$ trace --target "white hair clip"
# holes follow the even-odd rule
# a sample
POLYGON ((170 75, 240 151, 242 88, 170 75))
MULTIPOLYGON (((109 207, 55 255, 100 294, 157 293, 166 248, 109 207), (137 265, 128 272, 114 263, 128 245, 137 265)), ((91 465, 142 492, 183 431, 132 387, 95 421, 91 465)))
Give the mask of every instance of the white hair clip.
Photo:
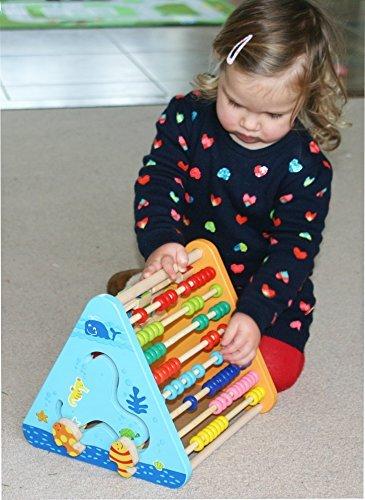
POLYGON ((232 65, 238 55, 244 46, 254 37, 251 33, 237 43, 232 49, 228 55, 226 59, 227 64, 232 65))

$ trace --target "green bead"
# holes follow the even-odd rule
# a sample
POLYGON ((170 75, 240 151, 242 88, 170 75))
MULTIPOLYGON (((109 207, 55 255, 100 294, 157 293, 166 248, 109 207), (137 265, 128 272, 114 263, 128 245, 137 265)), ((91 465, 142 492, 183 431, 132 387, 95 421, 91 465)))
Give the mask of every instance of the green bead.
POLYGON ((197 331, 200 331, 204 329, 208 326, 209 322, 209 320, 207 316, 203 314, 201 314, 193 318, 193 322, 198 322, 199 324, 196 328, 197 331))
POLYGON ((218 297, 222 296, 223 292, 223 287, 218 284, 213 284, 210 288, 210 290, 214 290, 215 292, 214 297, 218 297))
POLYGON ((203 308, 205 303, 204 298, 203 300, 202 296, 199 295, 193 298, 196 300, 197 307, 197 310, 199 310, 203 308))
POLYGON ((228 313, 230 312, 231 308, 228 302, 224 301, 222 301, 217 304, 209 309, 209 312, 214 312, 216 316, 212 319, 215 321, 219 320, 228 313))
POLYGON ((185 314, 188 316, 192 316, 195 312, 195 310, 193 302, 189 299, 183 303, 183 307, 187 307, 188 309, 188 310, 185 314))
POLYGON ((141 347, 144 345, 145 345, 143 334, 143 331, 139 331, 136 335, 138 341, 141 347))
POLYGON ((152 353, 148 350, 147 349, 144 353, 144 354, 149 365, 153 363, 154 361, 152 353))
POLYGON ((156 343, 144 351, 145 356, 149 364, 153 363, 162 357, 166 354, 167 350, 166 346, 162 343, 156 343))
POLYGON ((156 321, 158 322, 153 323, 156 329, 155 337, 160 336, 164 333, 165 329, 164 325, 160 321, 156 321))

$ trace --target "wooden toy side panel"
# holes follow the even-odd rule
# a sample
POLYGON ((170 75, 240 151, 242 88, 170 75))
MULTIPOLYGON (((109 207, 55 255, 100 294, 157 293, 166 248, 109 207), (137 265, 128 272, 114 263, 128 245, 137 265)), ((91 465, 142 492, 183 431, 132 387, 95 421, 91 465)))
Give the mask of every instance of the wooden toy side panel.
MULTIPOLYGON (((193 295, 202 295, 207 292, 212 284, 217 283, 223 287, 223 293, 221 297, 217 298, 212 298, 207 301, 203 309, 196 314, 202 313, 206 314, 211 306, 220 301, 227 301, 231 307, 231 313, 217 322, 211 321, 208 327, 201 332, 192 332, 183 339, 171 347, 163 360, 153 365, 157 367, 168 358, 180 356, 195 345, 200 342, 200 337, 208 331, 212 329, 216 329, 220 323, 228 323, 230 317, 235 310, 237 299, 236 293, 217 249, 210 241, 199 239, 189 243, 186 248, 189 253, 197 248, 203 251, 203 257, 193 264, 193 272, 195 273, 206 267, 210 266, 214 268, 216 272, 216 277, 208 283, 194 292, 193 295)), ((260 381, 258 385, 263 386, 266 392, 262 412, 268 412, 276 402, 276 390, 260 352, 258 354, 250 367, 242 372, 242 376, 250 370, 254 370, 258 372, 260 376, 260 381)), ((159 338, 159 341, 169 339, 179 331, 187 326, 191 324, 192 318, 188 318, 184 317, 168 327, 163 336, 159 338)), ((210 357, 208 353, 201 352, 183 364, 183 371, 187 370, 197 363, 202 363, 210 357)), ((200 385, 213 376, 222 369, 222 366, 218 367, 212 366, 206 373, 204 377, 200 381, 200 385)), ((174 402, 167 402, 169 408, 172 409, 181 404, 181 400, 187 394, 184 394, 174 402)), ((181 308, 184 299, 180 299, 177 305, 174 309, 169 310, 170 314, 181 308)), ((182 427, 179 422, 177 427, 182 427)))
POLYGON ((66 455, 64 448, 55 445, 52 435, 52 425, 63 416, 80 425, 92 423, 92 427, 85 430, 79 442, 87 447, 76 459, 115 470, 116 466, 108 458, 110 445, 125 431, 133 437, 135 443, 139 448, 140 458, 135 476, 172 488, 181 487, 191 476, 191 466, 158 388, 126 314, 119 300, 109 295, 102 295, 90 300, 33 404, 23 424, 24 434, 28 441, 35 446, 66 455), (73 391, 76 380, 82 389, 76 397, 73 391))

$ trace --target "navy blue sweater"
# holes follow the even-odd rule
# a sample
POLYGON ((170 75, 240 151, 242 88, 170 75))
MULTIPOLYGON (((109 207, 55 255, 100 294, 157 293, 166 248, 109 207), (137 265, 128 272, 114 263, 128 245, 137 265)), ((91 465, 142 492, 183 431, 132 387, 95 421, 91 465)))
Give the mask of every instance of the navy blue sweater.
POLYGON ((170 242, 185 244, 197 238, 207 238, 217 246, 234 285, 239 292, 237 310, 252 316, 262 332, 287 308, 312 273, 315 256, 318 252, 329 204, 332 173, 331 165, 306 130, 297 122, 295 128, 273 145, 257 150, 250 150, 235 142, 221 125, 217 117, 215 103, 202 100, 191 93, 186 96, 176 96, 170 103, 156 124, 157 133, 149 155, 145 156, 135 187, 135 215, 138 246, 145 259, 161 245, 170 242))

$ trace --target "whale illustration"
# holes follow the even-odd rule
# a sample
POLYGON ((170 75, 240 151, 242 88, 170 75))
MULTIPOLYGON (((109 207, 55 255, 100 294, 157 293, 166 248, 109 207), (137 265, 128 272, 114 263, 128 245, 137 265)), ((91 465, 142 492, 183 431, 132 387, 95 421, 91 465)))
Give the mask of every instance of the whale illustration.
POLYGON ((89 320, 85 322, 85 332, 88 336, 89 335, 110 340, 114 341, 116 336, 117 335, 123 333, 121 332, 116 331, 112 328, 109 329, 112 335, 110 338, 108 330, 104 324, 98 321, 94 320, 89 320))

